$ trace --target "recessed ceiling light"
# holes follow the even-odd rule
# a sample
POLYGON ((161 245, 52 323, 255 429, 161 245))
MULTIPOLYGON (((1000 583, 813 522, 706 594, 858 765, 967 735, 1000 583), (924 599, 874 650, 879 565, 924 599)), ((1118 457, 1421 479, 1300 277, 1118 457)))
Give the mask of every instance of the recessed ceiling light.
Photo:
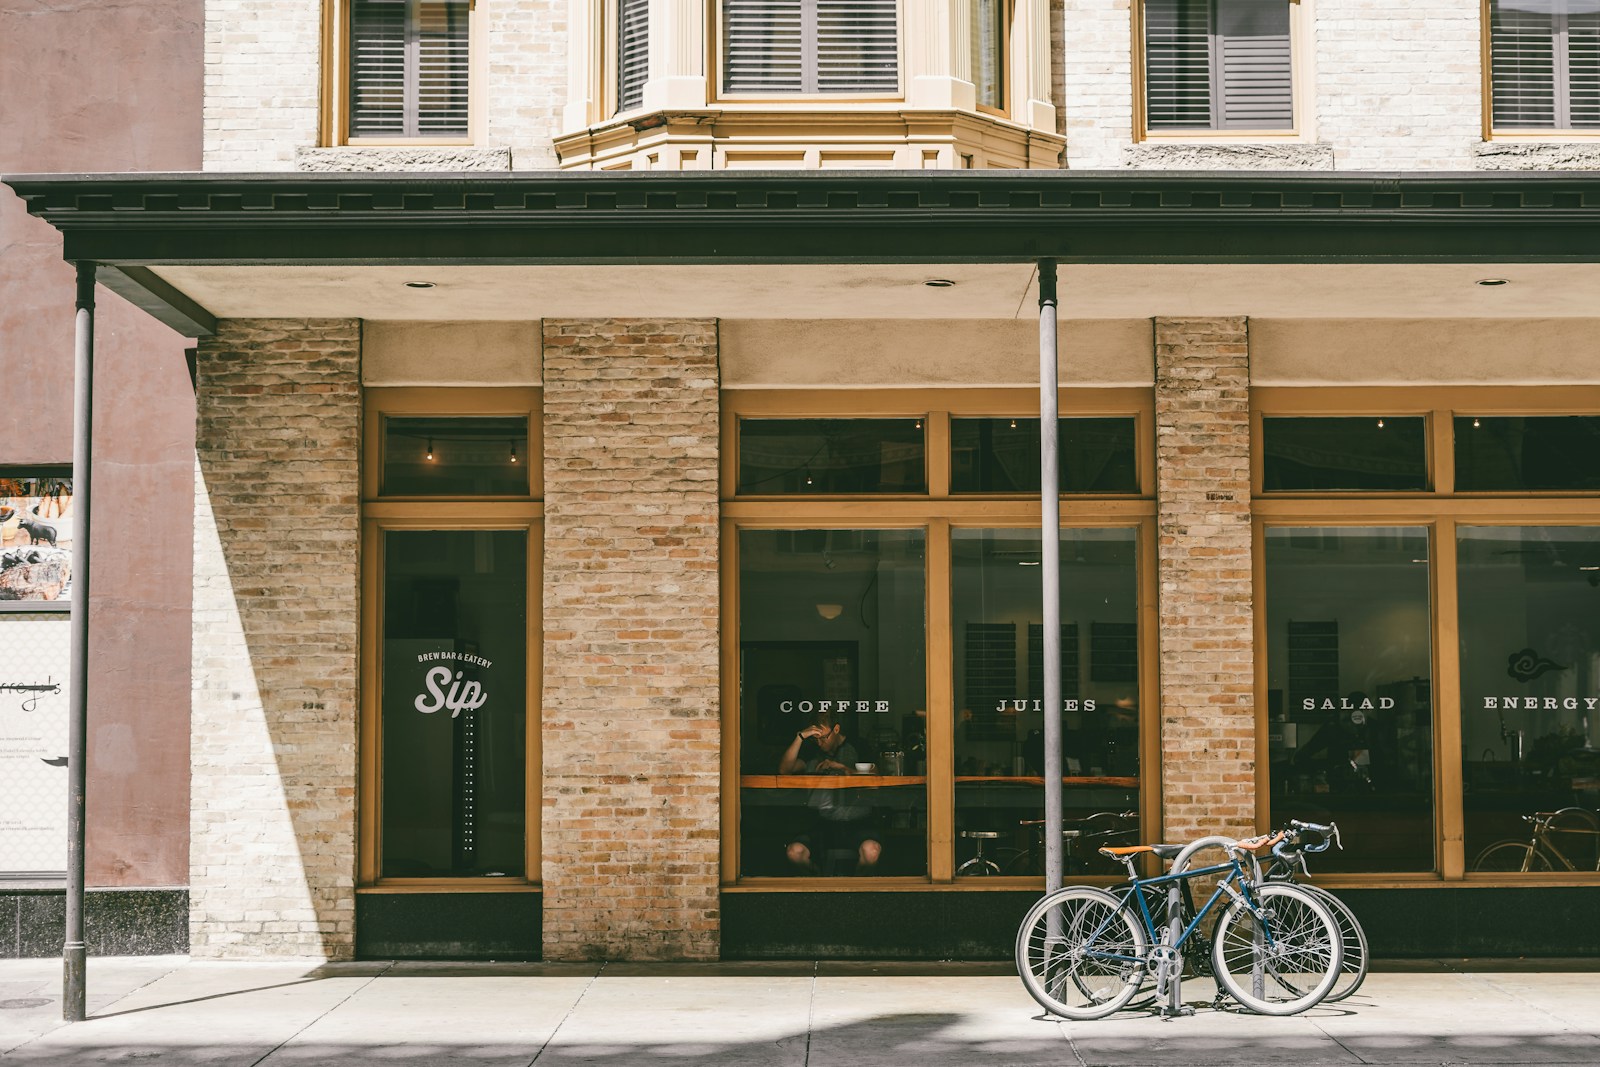
POLYGON ((1600 566, 1581 566, 1577 569, 1587 572, 1600 571, 1600 566))
POLYGON ((403 284, 407 287, 417 289, 430 289, 435 287, 435 283, 428 281, 422 281, 409 281, 403 284))
POLYGON ((928 287, 941 288, 953 287, 956 283, 952 280, 939 278, 925 280, 923 284, 928 287))
POLYGON ((1487 287, 1503 286, 1509 284, 1509 279, 1503 278, 1484 278, 1476 281, 1476 285, 1487 287))

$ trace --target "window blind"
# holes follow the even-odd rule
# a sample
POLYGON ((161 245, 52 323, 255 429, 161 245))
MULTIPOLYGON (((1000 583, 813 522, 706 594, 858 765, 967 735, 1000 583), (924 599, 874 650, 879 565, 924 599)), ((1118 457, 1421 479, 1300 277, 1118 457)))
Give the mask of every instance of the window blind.
POLYGON ((723 0, 723 91, 734 93, 877 93, 898 91, 898 0, 723 0))
POLYGON ((353 0, 350 23, 350 106, 349 135, 353 137, 465 137, 468 133, 468 0, 353 0))
POLYGON ((643 86, 648 77, 648 16, 649 0, 617 0, 618 19, 617 30, 617 111, 624 111, 639 107, 643 101, 643 86))
POLYGON ((1146 121, 1149 129, 1289 129, 1293 127, 1292 65, 1288 0, 1144 0, 1146 121))
POLYGON ((1491 0, 1491 88, 1493 123, 1499 128, 1600 128, 1600 0, 1491 0))

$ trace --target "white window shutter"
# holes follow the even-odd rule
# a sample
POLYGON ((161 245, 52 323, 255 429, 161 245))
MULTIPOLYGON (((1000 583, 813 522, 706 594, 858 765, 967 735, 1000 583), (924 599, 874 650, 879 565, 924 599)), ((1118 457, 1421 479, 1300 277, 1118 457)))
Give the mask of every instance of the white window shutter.
POLYGON ((723 0, 723 91, 733 93, 878 93, 898 91, 898 0, 723 0))
POLYGON ((1557 125, 1558 54, 1556 0, 1494 0, 1491 6, 1491 87, 1494 126, 1506 128, 1550 128, 1557 125))
MULTIPOLYGON (((1569 13, 1567 26, 1569 119, 1571 128, 1580 129, 1600 128, 1600 0, 1595 3, 1582 5, 1586 10, 1574 10, 1569 13)), ((1571 4, 1575 9, 1581 5, 1571 4)))
POLYGON ((1144 0, 1146 118, 1148 129, 1208 129, 1213 123, 1211 0, 1144 0))
POLYGON ((349 134, 353 137, 400 137, 405 135, 406 61, 406 21, 408 0, 354 0, 350 29, 350 109, 349 134))
POLYGON ((643 89, 648 76, 649 14, 649 0, 617 0, 618 21, 617 32, 617 111, 625 111, 640 107, 643 101, 643 89))
POLYGON ((1289 4, 1284 0, 1216 0, 1216 43, 1213 50, 1220 69, 1217 78, 1221 114, 1220 129, 1272 130, 1293 128, 1292 83, 1289 4))
POLYGON ((466 137, 469 131, 468 110, 468 3, 464 0, 352 0, 350 27, 350 109, 349 132, 350 137, 466 137))

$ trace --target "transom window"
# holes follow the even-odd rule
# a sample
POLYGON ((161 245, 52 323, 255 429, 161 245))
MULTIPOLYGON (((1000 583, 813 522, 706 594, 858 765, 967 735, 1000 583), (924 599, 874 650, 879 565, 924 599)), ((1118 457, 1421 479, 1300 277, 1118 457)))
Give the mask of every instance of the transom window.
POLYGON ((899 92, 898 0, 722 0, 722 90, 727 93, 870 94, 899 92))
POLYGON ((1505 129, 1600 128, 1600 0, 1490 0, 1492 114, 1495 127, 1505 129))
POLYGON ((1143 11, 1146 121, 1149 130, 1288 130, 1294 127, 1291 50, 1291 16, 1289 0, 1145 0, 1143 11))

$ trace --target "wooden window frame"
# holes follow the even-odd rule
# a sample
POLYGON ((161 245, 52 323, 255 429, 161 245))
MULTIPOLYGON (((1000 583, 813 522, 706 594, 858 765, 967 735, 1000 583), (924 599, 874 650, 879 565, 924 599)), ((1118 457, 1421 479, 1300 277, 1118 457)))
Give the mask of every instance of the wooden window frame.
POLYGON ((543 516, 542 390, 537 387, 369 387, 363 391, 361 610, 357 892, 537 892, 541 853, 542 774, 541 755, 543 516), (383 534, 390 530, 525 530, 528 534, 525 795, 526 830, 523 878, 380 878, 382 797, 381 724, 383 534), (491 496, 379 497, 385 421, 387 416, 421 417, 520 416, 529 418, 528 465, 531 491, 527 497, 491 496))
MULTIPOLYGON (((1258 605, 1265 603, 1265 532, 1268 528, 1414 526, 1429 530, 1435 823, 1435 870, 1421 873, 1355 872, 1318 877, 1323 884, 1372 887, 1441 884, 1523 886, 1600 884, 1600 873, 1475 874, 1466 871, 1462 749, 1457 530, 1461 526, 1600 526, 1600 492, 1454 492, 1454 416, 1600 415, 1600 386, 1582 386, 1340 387, 1259 387, 1251 391, 1253 522, 1253 573, 1258 605), (1261 420, 1266 415, 1428 415, 1431 491, 1396 493, 1353 491, 1262 494, 1261 420)), ((1266 613, 1258 609, 1255 616, 1256 678, 1257 826, 1266 831, 1270 818, 1267 701, 1266 613)))
MULTIPOLYGON (((951 417, 1039 417, 1038 390, 982 388, 957 390, 728 390, 723 393, 721 439, 721 691, 723 708, 721 842, 722 890, 732 892, 894 890, 977 891, 1036 889, 1044 883, 1036 877, 955 878, 955 800, 951 534, 954 529, 1039 529, 1038 494, 949 494, 949 430, 951 417), (863 878, 741 877, 739 866, 741 794, 739 672, 739 531, 775 529, 920 529, 925 531, 928 873, 923 876, 863 878), (738 422, 743 417, 802 418, 921 418, 926 429, 929 493, 916 495, 765 497, 737 496, 738 422)), ((1062 416, 1134 416, 1140 493, 1123 496, 1062 495, 1059 512, 1062 528, 1126 528, 1136 530, 1140 719, 1140 813, 1145 833, 1159 836, 1161 819, 1154 440, 1154 393, 1149 387, 1063 390, 1059 398, 1062 416)))
MULTIPOLYGON (((1016 37, 1013 24, 1016 13, 1016 0, 999 0, 1001 11, 1001 36, 998 59, 1000 66, 999 74, 1000 102, 998 106, 985 105, 977 99, 977 71, 970 71, 975 92, 975 108, 978 112, 1001 118, 1010 118, 1013 94, 1012 77, 1019 64, 1013 50, 1016 37)), ((970 58, 977 59, 975 45, 970 58)), ((971 3, 977 0, 967 0, 971 3)))
POLYGON ((819 104, 829 106, 899 102, 905 100, 906 82, 906 46, 907 0, 897 0, 896 23, 896 56, 898 89, 892 92, 848 93, 806 93, 802 91, 761 93, 725 91, 723 87, 723 0, 708 0, 706 7, 707 18, 705 67, 708 83, 708 102, 760 105, 778 110, 789 109, 817 110, 819 104))
POLYGON ((1197 141, 1215 143, 1305 142, 1311 140, 1315 101, 1309 99, 1313 85, 1314 39, 1314 0, 1286 0, 1290 10, 1290 74, 1293 123, 1289 129, 1250 130, 1246 129, 1205 129, 1153 130, 1149 128, 1146 89, 1145 0, 1131 0, 1132 125, 1134 142, 1176 142, 1197 141))
POLYGON ((1533 141, 1556 141, 1560 142, 1600 140, 1600 128, 1579 129, 1570 127, 1530 128, 1500 128, 1494 124, 1493 91, 1493 40, 1491 0, 1480 0, 1481 62, 1481 112, 1482 136, 1484 141, 1504 140, 1533 141))
POLYGON ((478 142, 482 110, 481 69, 486 60, 487 14, 479 0, 468 0, 468 131, 466 137, 352 137, 349 132, 350 108, 351 18, 354 0, 322 0, 321 19, 321 59, 318 145, 322 147, 457 147, 474 145, 478 142))

